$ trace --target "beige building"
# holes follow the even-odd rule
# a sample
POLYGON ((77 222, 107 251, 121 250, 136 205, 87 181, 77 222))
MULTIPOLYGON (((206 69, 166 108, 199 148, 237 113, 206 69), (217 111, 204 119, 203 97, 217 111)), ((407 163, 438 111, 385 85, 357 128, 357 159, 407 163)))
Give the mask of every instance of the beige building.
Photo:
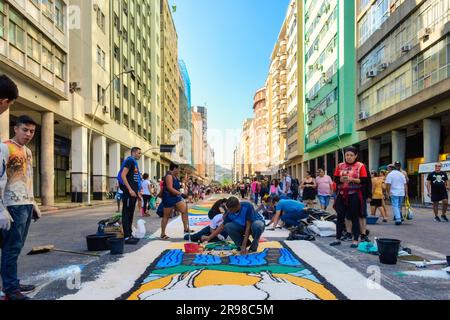
POLYGON ((203 123, 202 114, 196 111, 192 111, 192 151, 193 167, 195 168, 196 172, 195 171, 196 178, 204 179, 206 173, 205 162, 205 148, 203 136, 203 123))
POLYGON ((65 127, 65 122, 72 118, 72 110, 67 102, 69 98, 69 78, 68 61, 69 39, 67 1, 57 0, 51 2, 21 1, 10 1, 0 0, 0 73, 8 75, 17 83, 20 93, 20 97, 14 106, 0 116, 0 139, 5 140, 10 138, 13 133, 10 121, 23 114, 31 116, 39 125, 39 129, 34 139, 29 146, 34 156, 34 185, 35 195, 40 197, 45 205, 52 205, 55 196, 66 195, 66 176, 70 167, 70 149, 66 148, 70 137, 70 130, 65 127))
POLYGON ((281 29, 276 43, 271 56, 271 61, 269 73, 266 83, 266 102, 269 115, 269 161, 268 165, 270 173, 273 175, 277 173, 286 160, 287 123, 287 37, 286 35, 287 21, 285 20, 281 29))
POLYGON ((144 154, 139 164, 141 172, 148 172, 151 177, 160 178, 164 170, 160 165, 159 146, 161 142, 161 107, 160 69, 158 65, 160 58, 160 0, 124 1, 99 0, 95 1, 71 0, 7 2, 0 0, 0 72, 10 76, 19 84, 20 98, 8 114, 1 115, 2 139, 8 138, 7 123, 21 114, 28 114, 39 123, 39 130, 31 146, 35 156, 35 194, 47 205, 52 205, 55 198, 69 197, 76 202, 87 201, 88 181, 91 181, 91 198, 104 199, 108 191, 115 191, 116 177, 123 159, 129 155, 130 147, 140 146, 144 154), (92 143, 88 143, 90 135, 92 127, 92 143))
POLYGON ((254 159, 253 163, 254 167, 254 174, 261 174, 267 171, 267 165, 269 162, 268 151, 269 147, 268 146, 269 118, 268 109, 266 103, 266 88, 264 87, 257 91, 254 97, 253 105, 254 119, 253 123, 254 127, 253 157, 254 159))
MULTIPOLYGON (((179 89, 180 73, 178 63, 178 38, 175 26, 169 5, 168 0, 161 0, 161 41, 162 41, 160 58, 161 76, 162 102, 162 143, 178 144, 178 136, 174 135, 175 131, 179 128, 179 89)), ((170 163, 171 157, 162 155, 162 162, 167 170, 170 163)))
POLYGON ((306 170, 306 164, 303 166, 304 142, 304 128, 303 83, 303 65, 301 57, 303 57, 303 43, 302 39, 303 29, 302 21, 297 18, 303 16, 303 8, 302 1, 298 0, 292 0, 289 5, 286 18, 287 32, 287 98, 288 102, 287 109, 287 147, 286 152, 288 161, 284 164, 290 175, 295 178, 302 179, 306 170))

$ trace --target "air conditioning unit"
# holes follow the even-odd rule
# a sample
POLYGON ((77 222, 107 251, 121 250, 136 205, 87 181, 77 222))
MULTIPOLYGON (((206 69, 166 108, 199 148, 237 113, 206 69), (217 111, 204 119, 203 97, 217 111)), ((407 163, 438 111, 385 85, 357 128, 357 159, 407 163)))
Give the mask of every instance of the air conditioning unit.
POLYGON ((432 29, 430 28, 423 28, 425 29, 421 29, 418 34, 419 38, 420 39, 428 37, 432 32, 432 29))
POLYGON ((324 110, 320 110, 319 113, 322 117, 323 116, 326 114, 326 111, 324 110))
POLYGON ((307 123, 307 125, 312 125, 313 121, 312 123, 312 120, 308 120, 307 123))
POLYGON ((366 74, 367 78, 374 78, 376 76, 376 72, 372 70, 370 72, 369 70, 366 74))
POLYGON ((379 65, 379 70, 382 71, 388 68, 389 64, 387 63, 383 63, 379 65))
POLYGON ((328 84, 332 83, 332 79, 325 76, 325 77, 322 78, 322 83, 324 84, 328 84))
POLYGON ((369 114, 367 111, 363 111, 359 112, 359 118, 360 122, 361 120, 365 120, 369 118, 370 115, 369 114))
POLYGON ((310 101, 310 100, 307 96, 305 99, 306 104, 307 103, 311 102, 310 101))
POLYGON ((401 49, 402 53, 404 53, 408 52, 412 50, 412 45, 410 44, 406 44, 408 45, 404 45, 401 49))

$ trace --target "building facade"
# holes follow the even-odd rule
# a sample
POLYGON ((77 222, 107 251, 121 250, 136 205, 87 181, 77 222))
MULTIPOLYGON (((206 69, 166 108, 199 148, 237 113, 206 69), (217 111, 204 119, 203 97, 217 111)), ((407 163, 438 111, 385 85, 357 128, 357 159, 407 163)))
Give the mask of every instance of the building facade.
MULTIPOLYGON (((179 89, 180 73, 178 63, 178 37, 172 15, 168 0, 160 0, 161 28, 161 41, 162 41, 160 58, 162 99, 162 143, 175 144, 179 144, 178 136, 174 133, 179 127, 179 89)), ((162 155, 162 163, 166 171, 171 161, 171 156, 167 155, 162 155)))
POLYGON ((333 0, 317 1, 307 0, 303 2, 304 38, 304 84, 303 97, 305 101, 304 107, 305 119, 305 150, 304 161, 308 161, 307 167, 314 173, 319 168, 324 168, 328 173, 332 173, 338 161, 343 161, 342 152, 338 152, 348 145, 357 144, 360 140, 360 134, 355 131, 355 77, 356 73, 355 54, 355 1, 333 0))
POLYGON ((419 164, 446 160, 450 154, 450 102, 449 98, 450 82, 450 0, 407 1, 391 1, 385 0, 373 2, 358 1, 356 14, 357 20, 357 58, 358 65, 356 82, 358 99, 356 108, 357 122, 357 129, 367 134, 368 160, 371 169, 378 169, 394 161, 400 161, 410 176, 409 187, 410 198, 420 202, 424 201, 429 202, 424 188, 425 176, 419 173, 419 164))
POLYGON ((253 106, 254 120, 253 124, 254 128, 254 140, 253 145, 254 151, 253 155, 254 171, 253 173, 257 175, 265 173, 268 169, 267 164, 269 163, 268 150, 268 128, 269 124, 268 119, 268 109, 266 103, 266 89, 265 87, 258 90, 255 95, 253 101, 253 106))

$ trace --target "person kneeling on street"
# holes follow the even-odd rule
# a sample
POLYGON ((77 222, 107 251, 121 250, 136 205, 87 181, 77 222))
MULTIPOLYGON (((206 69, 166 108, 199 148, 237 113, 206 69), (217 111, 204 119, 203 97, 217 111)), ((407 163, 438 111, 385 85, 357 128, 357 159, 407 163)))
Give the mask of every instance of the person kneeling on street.
POLYGON ((249 252, 257 252, 260 239, 265 229, 265 225, 263 217, 256 213, 252 204, 244 201, 240 202, 238 198, 234 197, 230 197, 226 203, 227 211, 224 217, 224 224, 215 231, 221 233, 224 229, 234 242, 236 246, 240 247, 241 254, 246 254, 249 252), (248 241, 251 234, 253 241, 248 241), (250 246, 249 250, 246 249, 250 246))
POLYGON ((281 199, 277 195, 272 199, 272 203, 275 208, 276 213, 271 222, 266 226, 270 226, 273 222, 273 228, 267 230, 274 230, 276 229, 280 219, 284 222, 286 228, 297 227, 300 223, 300 221, 307 218, 308 214, 305 210, 305 205, 295 200, 287 199, 281 199))

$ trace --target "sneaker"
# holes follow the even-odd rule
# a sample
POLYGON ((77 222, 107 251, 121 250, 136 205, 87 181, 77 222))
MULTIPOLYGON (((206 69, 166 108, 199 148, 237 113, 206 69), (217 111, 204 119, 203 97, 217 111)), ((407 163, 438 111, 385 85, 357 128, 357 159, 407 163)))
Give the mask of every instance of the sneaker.
POLYGON ((388 222, 387 219, 383 219, 382 221, 383 223, 387 223, 388 222))
POLYGON ((351 244, 350 248, 358 248, 358 244, 351 244))
POLYGON ((395 224, 397 226, 402 225, 402 222, 400 221, 396 221, 395 224))
POLYGON ((33 291, 37 288, 33 285, 26 285, 20 284, 20 291, 23 293, 28 293, 33 291))
POLYGON ((446 215, 442 215, 441 218, 443 220, 446 222, 450 222, 449 221, 446 215))
POLYGON ((17 289, 11 292, 5 293, 5 295, 8 300, 15 301, 20 301, 31 300, 30 298, 24 295, 23 295, 19 289, 17 289))
POLYGON ((331 246, 337 246, 341 245, 341 241, 338 240, 329 244, 331 246))
POLYGON ((125 239, 125 244, 136 245, 139 241, 140 240, 132 237, 131 237, 127 239, 125 239))
POLYGON ((368 236, 366 235, 361 235, 361 241, 364 242, 371 242, 368 236))
POLYGON ((441 219, 437 216, 435 216, 434 219, 435 222, 441 222, 441 219))
POLYGON ((353 237, 352 234, 348 233, 342 238, 342 241, 349 242, 349 241, 353 241, 353 237))

